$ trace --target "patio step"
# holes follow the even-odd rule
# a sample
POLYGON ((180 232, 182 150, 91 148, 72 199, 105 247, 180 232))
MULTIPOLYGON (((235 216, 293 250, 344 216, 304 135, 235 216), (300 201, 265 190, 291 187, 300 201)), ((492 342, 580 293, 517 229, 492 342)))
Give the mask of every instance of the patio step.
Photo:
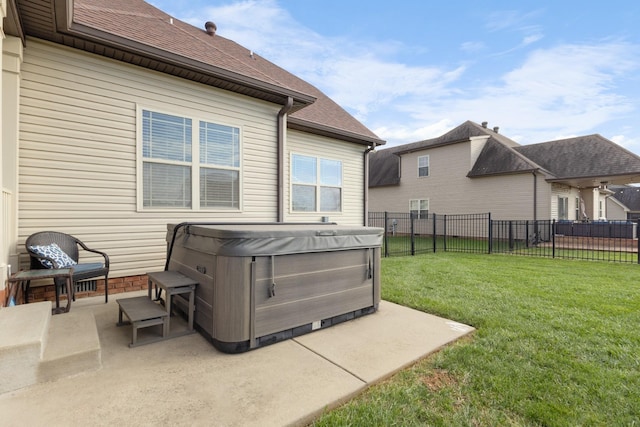
POLYGON ((52 305, 50 301, 28 304, 0 309, 0 394, 42 382, 55 380, 87 371, 95 370, 101 368, 101 350, 95 320, 92 311, 79 310, 52 316, 51 311, 52 305))

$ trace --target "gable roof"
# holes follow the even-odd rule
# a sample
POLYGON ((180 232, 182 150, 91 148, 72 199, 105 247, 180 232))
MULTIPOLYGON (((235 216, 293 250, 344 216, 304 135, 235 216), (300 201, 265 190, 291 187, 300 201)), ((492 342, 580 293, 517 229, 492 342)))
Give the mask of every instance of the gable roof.
POLYGON ((283 105, 291 98, 293 102, 289 117, 290 127, 368 145, 381 145, 385 142, 315 87, 233 41, 198 28, 177 19, 141 0, 16 0, 22 28, 27 35, 62 44, 118 60, 256 98, 283 105))
POLYGON ((552 180, 568 182, 577 187, 598 186, 601 182, 616 183, 625 183, 640 178, 640 158, 622 147, 597 134, 589 135, 516 147, 513 149, 552 173, 556 177, 552 180))
POLYGON ((633 212, 640 212, 640 187, 636 187, 627 185, 623 185, 621 186, 609 186, 608 188, 614 192, 613 197, 626 207, 633 212))
POLYGON ((489 136, 488 142, 493 140, 499 142, 502 146, 509 147, 517 145, 516 142, 502 135, 495 131, 471 121, 467 121, 438 137, 376 151, 370 154, 369 187, 373 187, 389 185, 396 185, 400 183, 400 156, 406 154, 417 151, 464 142, 468 142, 472 137, 485 136, 489 136))
POLYGON ((493 138, 488 139, 467 177, 476 177, 492 175, 519 173, 534 171, 540 169, 540 167, 525 157, 521 155, 511 147, 508 147, 493 138))
POLYGON ((507 146, 515 146, 519 144, 495 131, 471 121, 465 121, 465 122, 442 135, 436 138, 416 142, 407 144, 390 149, 399 154, 403 154, 415 151, 419 151, 423 149, 469 141, 470 137, 489 136, 507 146))
POLYGON ((471 121, 467 121, 439 137, 377 151, 370 155, 370 166, 369 179, 370 187, 399 184, 401 174, 399 157, 404 154, 468 141, 476 136, 489 136, 473 166, 466 176, 473 178, 485 176, 524 173, 538 171, 544 174, 548 182, 560 182, 576 187, 596 187, 605 182, 609 184, 623 184, 640 181, 640 158, 622 147, 597 134, 522 146, 503 135, 471 121))

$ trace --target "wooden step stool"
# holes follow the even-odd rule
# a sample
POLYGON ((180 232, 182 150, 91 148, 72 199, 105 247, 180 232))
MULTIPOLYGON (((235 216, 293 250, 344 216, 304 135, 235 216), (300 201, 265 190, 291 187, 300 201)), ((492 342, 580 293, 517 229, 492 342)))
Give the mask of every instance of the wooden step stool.
POLYGON ((125 298, 117 300, 119 307, 119 320, 116 326, 121 326, 130 324, 133 326, 132 335, 132 341, 128 347, 133 347, 167 339, 169 334, 169 313, 161 306, 145 296, 139 297, 125 298), (146 339, 142 342, 137 342, 138 329, 153 326, 162 324, 162 336, 154 339, 146 339), (123 313, 130 320, 127 322, 123 322, 123 313))

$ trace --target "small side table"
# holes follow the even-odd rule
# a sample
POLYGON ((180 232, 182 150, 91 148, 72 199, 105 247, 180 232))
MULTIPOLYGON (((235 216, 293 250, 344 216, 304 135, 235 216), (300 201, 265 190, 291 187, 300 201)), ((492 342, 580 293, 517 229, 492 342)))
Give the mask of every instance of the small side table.
POLYGON ((49 279, 54 279, 54 284, 56 296, 56 307, 52 309, 53 314, 65 313, 70 311, 71 306, 71 302, 73 295, 73 268, 64 268, 60 269, 45 269, 25 270, 17 272, 8 279, 9 284, 15 283, 21 286, 23 294, 24 301, 28 303, 27 295, 29 288, 29 284, 32 280, 49 279), (59 298, 59 294, 55 280, 61 278, 66 279, 67 291, 67 306, 63 308, 60 307, 59 298))
MULTIPOLYGON (((148 296, 152 299, 152 289, 155 284, 156 288, 160 288, 160 293, 163 289, 166 293, 165 302, 165 307, 169 317, 167 321, 167 329, 171 337, 189 334, 195 332, 194 327, 195 299, 195 289, 198 284, 198 282, 176 271, 161 271, 157 272, 148 273, 148 296), (172 307, 172 295, 189 293, 188 320, 188 328, 185 332, 170 333, 170 319, 172 307)), ((158 293, 156 299, 160 299, 158 293)))

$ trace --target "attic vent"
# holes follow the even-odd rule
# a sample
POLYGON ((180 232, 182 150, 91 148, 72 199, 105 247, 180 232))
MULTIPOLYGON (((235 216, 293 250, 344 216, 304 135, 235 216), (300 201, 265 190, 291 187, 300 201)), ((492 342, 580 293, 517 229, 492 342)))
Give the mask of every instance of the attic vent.
POLYGON ((210 21, 207 21, 205 24, 205 28, 207 33, 212 36, 214 36, 217 29, 217 28, 216 24, 210 21))
POLYGON ((497 126, 493 128, 493 130, 495 133, 499 133, 499 126, 498 128, 497 126))
POLYGON ((483 128, 487 128, 488 124, 488 122, 486 121, 484 121, 481 123, 483 128))

